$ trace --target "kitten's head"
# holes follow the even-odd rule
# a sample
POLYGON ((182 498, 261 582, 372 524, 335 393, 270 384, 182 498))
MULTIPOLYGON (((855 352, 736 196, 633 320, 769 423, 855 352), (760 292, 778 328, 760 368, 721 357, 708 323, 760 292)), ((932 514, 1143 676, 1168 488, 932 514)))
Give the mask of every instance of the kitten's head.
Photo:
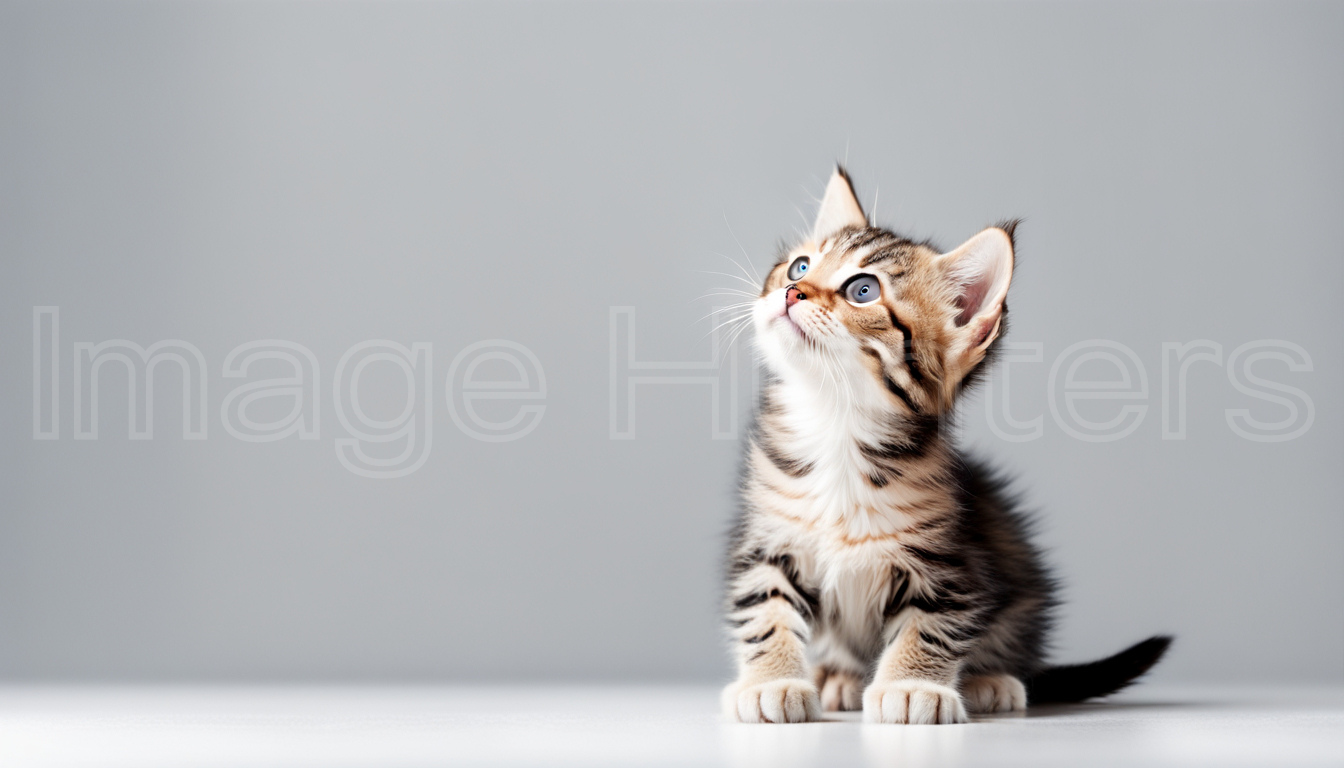
POLYGON ((780 379, 836 387, 888 400, 894 408, 931 416, 949 411, 958 392, 973 378, 1003 330, 1006 298, 1014 265, 1013 223, 986 229, 947 254, 869 224, 843 169, 837 168, 828 185, 811 236, 787 251, 767 276, 753 310, 757 344, 767 367, 780 379))

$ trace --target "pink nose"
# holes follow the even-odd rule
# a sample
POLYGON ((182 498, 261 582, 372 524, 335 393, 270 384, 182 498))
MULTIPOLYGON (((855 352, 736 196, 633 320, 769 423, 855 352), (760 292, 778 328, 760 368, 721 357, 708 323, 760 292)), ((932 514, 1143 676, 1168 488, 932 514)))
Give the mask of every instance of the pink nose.
POLYGON ((787 309, 791 307, 799 301, 805 300, 807 297, 796 285, 792 284, 786 287, 786 295, 785 300, 787 309))

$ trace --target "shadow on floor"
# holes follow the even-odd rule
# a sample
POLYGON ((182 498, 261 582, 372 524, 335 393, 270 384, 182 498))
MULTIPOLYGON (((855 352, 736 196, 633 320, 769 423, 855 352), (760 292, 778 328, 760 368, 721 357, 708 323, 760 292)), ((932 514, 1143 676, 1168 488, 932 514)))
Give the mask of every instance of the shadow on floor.
MULTIPOLYGON (((1057 718, 1092 714, 1101 715, 1127 711, 1136 712, 1156 712, 1164 710, 1179 710, 1193 708, 1209 708, 1233 706, 1230 702, 1193 701, 1143 701, 1109 702, 1103 701, 1066 704, 1045 704, 1032 706, 1027 711, 997 714, 972 714, 972 722, 1019 719, 1024 718, 1057 718)), ((827 712, 822 713, 821 722, 838 722, 863 723, 862 712, 827 712)))
POLYGON ((996 715, 987 717, 1021 717, 1040 718, 1061 717, 1092 714, 1101 714, 1128 711, 1142 711, 1149 712, 1165 710, 1177 710, 1197 707, 1204 708, 1230 706, 1229 702, 1195 701, 1137 701, 1115 702, 1097 701, 1068 704, 1044 704, 1030 706, 1025 713, 1010 713, 1006 715, 996 715))

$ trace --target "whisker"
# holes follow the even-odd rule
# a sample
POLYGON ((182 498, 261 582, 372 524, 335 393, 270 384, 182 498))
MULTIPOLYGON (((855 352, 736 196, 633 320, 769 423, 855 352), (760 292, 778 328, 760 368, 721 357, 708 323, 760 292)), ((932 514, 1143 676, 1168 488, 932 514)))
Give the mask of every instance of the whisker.
MULTIPOLYGON (((726 273, 704 270, 696 270, 702 273, 722 276, 731 278, 741 280, 753 288, 759 290, 760 287, 758 283, 753 282, 742 276, 726 273)), ((715 253, 724 258, 729 258, 721 254, 715 253)))
POLYGON ((754 296, 728 293, 720 291, 711 291, 689 300, 688 303, 705 300, 718 296, 736 300, 733 303, 734 306, 739 306, 758 303, 759 299, 754 296))
POLYGON ((697 323, 720 314, 728 312, 734 312, 736 316, 733 319, 750 316, 751 310, 746 308, 751 304, 742 305, 719 307, 707 314, 699 318, 695 322, 697 323))
POLYGON ((740 336, 741 336, 749 329, 753 327, 753 323, 746 322, 739 325, 725 346, 725 350, 730 349, 740 336))
POLYGON ((750 326, 749 317, 736 318, 720 325, 710 331, 701 337, 701 341, 725 325, 729 325, 733 326, 725 333, 729 336, 729 341, 721 346, 721 358, 715 362, 721 364, 724 356, 732 343, 745 327, 750 326))
MULTIPOLYGON (((751 258, 737 237, 728 220, 725 212, 723 216, 726 225, 729 229, 730 233, 742 252, 752 270, 753 274, 755 273, 755 267, 751 262, 751 258)), ((763 279, 757 273, 756 278, 758 283, 764 283, 763 279)))
POLYGON ((714 296, 728 296, 756 300, 758 297, 747 292, 729 289, 710 290, 690 301, 702 300, 714 296))
POLYGON ((817 345, 826 363, 826 371, 829 379, 837 391, 840 387, 839 381, 836 374, 834 362, 834 357, 829 349, 821 345, 817 345))
POLYGON ((707 332, 702 338, 703 339, 726 325, 742 322, 750 317, 750 313, 736 317, 730 318, 716 325, 707 332))
POLYGON ((809 345, 814 351, 816 351, 821 359, 822 370, 825 376, 824 383, 828 382, 834 387, 838 387, 838 383, 835 378, 829 361, 830 359, 828 351, 824 346, 808 337, 809 345))
POLYGON ((739 278, 755 286, 759 285, 760 281, 754 277, 752 273, 747 270, 741 263, 734 258, 720 252, 714 251, 713 253, 721 258, 727 260, 735 266, 741 272, 744 277, 739 278))
POLYGON ((807 240, 809 237, 808 233, 813 224, 808 220, 806 215, 801 208, 795 205, 795 210, 803 221, 803 230, 796 230, 800 240, 807 240))
MULTIPOLYGON (((751 300, 736 302, 729 304, 721 305, 716 308, 720 310, 726 308, 738 308, 752 306, 756 305, 758 302, 754 299, 751 300)), ((704 299, 708 297, 700 297, 704 299)))
MULTIPOLYGON (((839 370, 844 380, 846 410, 850 410, 855 395, 847 367, 841 365, 839 370)), ((838 366, 840 364, 838 352, 836 356, 838 366)))

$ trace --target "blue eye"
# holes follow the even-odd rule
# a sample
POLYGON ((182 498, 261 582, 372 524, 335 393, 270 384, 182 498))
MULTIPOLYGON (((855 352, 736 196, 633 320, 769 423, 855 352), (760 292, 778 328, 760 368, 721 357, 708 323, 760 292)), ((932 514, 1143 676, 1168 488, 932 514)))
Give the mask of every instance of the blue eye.
POLYGON ((788 269, 787 276, 790 281, 796 281, 802 278, 807 272, 810 265, 810 261, 808 257, 804 256, 795 260, 788 269))
POLYGON ((866 304, 877 300, 881 294, 880 282, 872 275, 861 275, 850 281, 845 290, 846 298, 851 302, 857 304, 866 304))

